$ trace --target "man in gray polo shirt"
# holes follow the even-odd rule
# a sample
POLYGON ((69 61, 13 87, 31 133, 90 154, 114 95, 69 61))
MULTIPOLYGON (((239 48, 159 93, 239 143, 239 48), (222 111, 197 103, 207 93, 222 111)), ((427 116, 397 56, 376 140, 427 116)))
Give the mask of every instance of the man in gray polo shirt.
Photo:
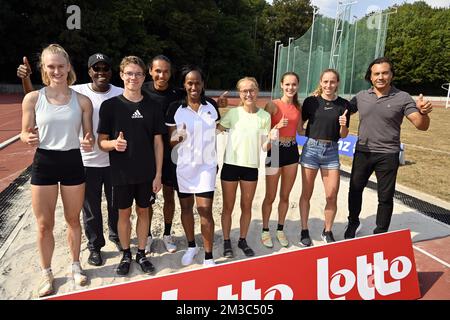
POLYGON ((425 131, 429 128, 430 120, 428 115, 432 110, 432 104, 420 98, 416 104, 409 94, 396 88, 391 84, 394 74, 394 69, 390 60, 385 57, 374 60, 369 66, 365 78, 372 84, 372 88, 361 91, 350 101, 352 114, 358 111, 360 120, 358 137, 351 172, 348 205, 349 210, 348 223, 344 236, 345 239, 354 238, 356 234, 362 227, 359 219, 362 203, 362 194, 371 174, 375 171, 378 187, 378 206, 374 234, 387 232, 389 227, 393 210, 393 201, 396 180, 399 163, 400 141, 400 131, 403 118, 406 117, 417 129, 425 131))

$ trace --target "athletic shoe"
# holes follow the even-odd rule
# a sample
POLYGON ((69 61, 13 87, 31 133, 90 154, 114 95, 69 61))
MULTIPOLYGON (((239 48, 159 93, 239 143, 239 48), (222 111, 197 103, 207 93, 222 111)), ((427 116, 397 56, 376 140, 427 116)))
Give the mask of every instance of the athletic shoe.
POLYGON ((244 252, 245 256, 250 257, 254 256, 255 254, 253 250, 249 247, 246 241, 246 239, 243 239, 238 241, 238 247, 244 252))
POLYGON ((116 269, 116 273, 119 275, 124 276, 128 274, 129 272, 130 267, 131 263, 131 255, 123 255, 123 256, 117 268, 116 269))
POLYGON ((199 251, 199 249, 196 245, 196 247, 188 247, 185 253, 182 258, 181 262, 183 266, 186 266, 192 264, 193 262, 194 257, 196 256, 199 251))
POLYGON ((304 247, 307 247, 312 246, 312 241, 309 235, 309 230, 307 229, 303 230, 301 230, 300 240, 299 244, 304 247))
POLYGON ((79 262, 74 262, 71 266, 72 278, 76 286, 83 286, 87 284, 87 281, 88 279, 81 267, 79 262))
POLYGON ((233 258, 234 256, 234 255, 230 240, 226 242, 224 242, 224 257, 227 258, 233 258))
POLYGON ((153 265, 145 255, 140 255, 139 253, 137 254, 136 255, 136 262, 140 265, 143 272, 149 274, 153 273, 153 272, 155 269, 153 265))
POLYGON ((51 270, 47 270, 43 271, 42 277, 38 287, 38 292, 37 290, 38 297, 42 297, 50 295, 54 293, 54 289, 53 285, 54 277, 51 270))
POLYGON ((163 241, 166 249, 169 253, 173 253, 176 252, 177 248, 177 247, 171 235, 163 235, 163 241))
POLYGON ((261 241, 263 245, 269 248, 272 248, 273 246, 272 239, 271 241, 271 236, 269 231, 262 231, 261 236, 261 241))
POLYGON ((277 230, 276 232, 276 236, 278 240, 283 247, 287 247, 289 244, 289 242, 283 230, 277 230))
POLYGON ((93 266, 101 266, 103 262, 103 261, 100 250, 93 250, 89 252, 91 253, 90 254, 88 258, 88 264, 92 265, 93 266))
POLYGON ((334 239, 332 231, 325 231, 325 229, 324 229, 321 235, 321 237, 326 243, 330 243, 335 242, 335 239, 334 239))
POLYGON ((357 222, 349 222, 346 228, 344 235, 344 239, 350 239, 355 238, 356 234, 361 230, 362 226, 362 225, 359 221, 357 222))
POLYGON ((203 266, 206 267, 210 267, 216 265, 213 259, 205 259, 203 263, 203 266))
POLYGON ((151 247, 153 240, 152 236, 148 236, 147 238, 147 242, 145 248, 145 252, 146 254, 151 252, 151 247))

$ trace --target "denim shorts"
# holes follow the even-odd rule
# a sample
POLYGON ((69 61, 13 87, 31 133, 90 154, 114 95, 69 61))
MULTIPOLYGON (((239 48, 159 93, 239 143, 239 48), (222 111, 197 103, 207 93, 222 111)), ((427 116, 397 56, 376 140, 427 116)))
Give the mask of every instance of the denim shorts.
POLYGON ((303 146, 300 160, 300 164, 304 167, 312 169, 339 169, 340 167, 339 157, 338 150, 338 143, 334 141, 327 142, 308 138, 303 146))

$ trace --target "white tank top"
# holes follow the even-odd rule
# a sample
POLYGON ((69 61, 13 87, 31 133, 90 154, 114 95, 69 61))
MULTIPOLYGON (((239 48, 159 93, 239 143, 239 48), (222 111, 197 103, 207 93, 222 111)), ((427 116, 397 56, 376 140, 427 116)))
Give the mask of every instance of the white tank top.
POLYGON ((82 120, 82 111, 77 98, 77 93, 71 89, 71 97, 69 103, 65 105, 54 105, 47 101, 45 87, 39 90, 39 96, 35 107, 36 121, 40 138, 39 148, 48 150, 63 151, 80 148, 79 134, 82 120))

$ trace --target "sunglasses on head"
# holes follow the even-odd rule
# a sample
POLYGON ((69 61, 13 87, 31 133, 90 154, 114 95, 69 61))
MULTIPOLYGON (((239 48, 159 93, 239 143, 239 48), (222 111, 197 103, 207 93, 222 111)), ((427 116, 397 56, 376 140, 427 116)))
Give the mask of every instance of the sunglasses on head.
POLYGON ((111 70, 110 66, 99 66, 96 65, 92 66, 93 71, 98 72, 107 72, 111 70))

